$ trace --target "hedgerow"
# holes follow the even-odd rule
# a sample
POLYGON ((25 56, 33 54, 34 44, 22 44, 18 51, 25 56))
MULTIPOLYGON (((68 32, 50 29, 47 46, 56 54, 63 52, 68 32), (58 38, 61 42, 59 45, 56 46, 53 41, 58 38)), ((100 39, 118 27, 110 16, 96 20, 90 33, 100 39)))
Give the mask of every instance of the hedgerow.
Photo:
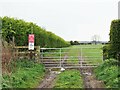
POLYGON ((32 31, 34 35, 35 33, 35 43, 36 47, 38 45, 42 47, 62 47, 69 46, 70 44, 60 37, 51 32, 49 32, 39 26, 34 23, 30 22, 26 22, 23 20, 13 18, 7 17, 3 17, 1 18, 2 20, 2 35, 5 41, 9 42, 8 43, 13 40, 13 35, 15 39, 14 42, 15 40, 15 45, 18 46, 24 46, 28 45, 28 35, 32 33, 32 31))
POLYGON ((109 45, 105 46, 103 50, 105 51, 104 54, 106 58, 113 58, 117 59, 118 58, 118 54, 120 54, 120 21, 118 18, 117 20, 113 20, 111 23, 110 30, 110 35, 109 33, 110 37, 109 45))
POLYGON ((111 52, 108 53, 112 53, 113 57, 116 58, 117 58, 117 55, 120 51, 120 20, 119 19, 117 20, 113 20, 111 24, 110 31, 110 43, 111 49, 110 47, 111 52))

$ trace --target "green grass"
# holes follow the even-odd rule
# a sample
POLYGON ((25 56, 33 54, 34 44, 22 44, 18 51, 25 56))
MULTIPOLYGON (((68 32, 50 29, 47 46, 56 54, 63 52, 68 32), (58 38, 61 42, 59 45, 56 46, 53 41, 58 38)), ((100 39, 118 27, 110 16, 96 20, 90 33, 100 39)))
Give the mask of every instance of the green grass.
POLYGON ((102 55, 103 57, 102 49, 102 45, 98 44, 99 45, 84 45, 79 47, 82 47, 82 54, 84 59, 86 60, 93 61, 90 63, 94 64, 98 64, 102 63, 102 55))
POLYGON ((83 82, 80 72, 77 70, 67 70, 63 72, 58 75, 56 81, 54 88, 83 88, 83 82))
POLYGON ((51 49, 53 50, 48 50, 43 52, 45 58, 46 57, 50 57, 59 56, 60 54, 60 50, 58 49, 51 49))
POLYGON ((12 65, 11 63, 12 73, 10 76, 8 73, 4 73, 3 75, 3 79, 2 86, 4 88, 36 88, 39 84, 40 80, 41 81, 45 74, 45 67, 41 64, 35 63, 31 61, 27 60, 20 60, 15 63, 16 65, 16 67, 13 67, 13 63, 12 65))
POLYGON ((72 46, 70 47, 69 47, 68 51, 69 49, 67 56, 68 54, 68 61, 66 62, 70 63, 74 63, 77 64, 79 62, 78 57, 80 54, 80 48, 79 50, 77 46, 72 46))
POLYGON ((88 61, 88 63, 94 64, 98 64, 102 63, 102 45, 98 44, 99 45, 77 45, 69 47, 69 54, 68 52, 69 61, 67 62, 72 63, 78 63, 78 56, 81 56, 81 54, 83 59, 88 61), (71 57, 72 56, 74 57, 71 57))
POLYGON ((94 70, 96 77, 100 80, 104 81, 104 82, 106 86, 106 88, 120 88, 119 85, 120 76, 119 78, 120 72, 118 72, 118 68, 117 64, 118 66, 118 61, 113 59, 109 59, 111 60, 106 60, 94 70))
MULTIPOLYGON (((41 55, 43 55, 45 59, 47 57, 47 58, 53 58, 51 60, 60 60, 61 58, 64 58, 65 55, 66 55, 66 52, 68 52, 70 47, 66 47, 64 50, 63 48, 60 49, 60 48, 57 49, 57 48, 56 49, 48 49, 46 51, 41 52, 41 55)), ((49 60, 50 60, 50 59, 49 60)))
POLYGON ((102 63, 102 45, 100 44, 96 45, 79 45, 73 46, 73 48, 77 48, 79 50, 75 51, 80 53, 77 53, 81 56, 82 54, 83 58, 82 56, 83 59, 89 61, 87 62, 92 64, 96 64, 100 63, 98 64, 102 63), (81 53, 81 51, 82 51, 82 52, 81 53))
POLYGON ((67 62, 70 63, 76 63, 77 65, 78 61, 79 63, 78 56, 82 56, 80 55, 84 56, 82 57, 84 60, 88 60, 88 63, 96 64, 100 63, 98 64, 102 63, 102 45, 98 44, 99 45, 76 45, 65 48, 63 48, 61 49, 61 53, 60 53, 60 49, 54 50, 52 50, 48 52, 44 52, 44 56, 47 57, 55 57, 53 58, 57 57, 58 59, 55 60, 60 60, 60 54, 62 58, 64 58, 65 54, 66 56, 67 54, 68 58, 67 62))

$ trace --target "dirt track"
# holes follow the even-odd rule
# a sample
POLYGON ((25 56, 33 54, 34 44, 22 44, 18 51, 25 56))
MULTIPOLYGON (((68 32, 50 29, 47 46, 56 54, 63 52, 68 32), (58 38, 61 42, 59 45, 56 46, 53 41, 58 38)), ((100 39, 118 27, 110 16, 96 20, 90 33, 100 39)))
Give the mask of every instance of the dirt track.
POLYGON ((45 78, 41 83, 39 87, 38 85, 38 88, 53 88, 54 84, 54 81, 57 75, 57 73, 53 71, 51 71, 45 78))
POLYGON ((80 70, 80 71, 82 75, 84 83, 84 87, 87 88, 104 88, 104 83, 101 81, 97 80, 93 72, 93 68, 83 68, 81 69, 80 70))
MULTIPOLYGON (((51 69, 49 69, 50 72, 49 73, 41 83, 39 87, 37 88, 53 88, 54 86, 54 82, 56 77, 60 72, 59 73, 60 70, 59 68, 59 71, 51 71, 51 69)), ((61 63, 63 63, 61 64, 66 63, 67 56, 65 55, 62 60, 61 63)), ((53 67, 55 67, 54 64, 53 67)), ((51 61, 52 61, 52 60, 51 59, 51 61)))
MULTIPOLYGON (((104 83, 101 81, 97 80, 93 72, 93 69, 95 68, 90 67, 92 68, 88 67, 83 68, 77 69, 80 70, 80 74, 81 73, 83 78, 84 88, 104 88, 104 83)), ((38 88, 53 88, 54 86, 55 81, 56 77, 59 73, 59 71, 50 71, 50 72, 47 76, 46 78, 45 76, 45 78, 42 82, 38 88)), ((64 63, 68 63, 67 62, 66 60, 68 59, 65 59, 69 57, 65 55, 64 59, 62 60, 62 64, 64 63)), ((79 59, 78 58, 80 64, 81 62, 82 61, 83 62, 84 61, 83 57, 82 59, 81 61, 80 56, 78 57, 79 59)))

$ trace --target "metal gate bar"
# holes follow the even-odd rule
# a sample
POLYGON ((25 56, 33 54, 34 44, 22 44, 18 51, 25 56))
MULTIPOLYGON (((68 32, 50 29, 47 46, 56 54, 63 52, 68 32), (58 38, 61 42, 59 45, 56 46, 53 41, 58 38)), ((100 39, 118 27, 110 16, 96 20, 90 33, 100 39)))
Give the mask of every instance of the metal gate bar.
POLYGON ((40 59, 41 63, 43 63, 44 64, 46 68, 62 68, 60 67, 69 68, 74 68, 89 67, 95 67, 99 65, 99 63, 94 63, 93 61, 101 59, 101 63, 103 61, 102 52, 89 52, 86 54, 101 54, 101 56, 97 57, 99 56, 85 56, 83 50, 87 49, 91 50, 89 49, 99 49, 97 48, 91 48, 85 47, 87 48, 73 48, 73 50, 76 50, 74 51, 78 50, 78 54, 76 55, 73 54, 76 52, 70 52, 68 51, 72 49, 69 48, 41 48, 40 51, 41 51, 40 54, 40 59))

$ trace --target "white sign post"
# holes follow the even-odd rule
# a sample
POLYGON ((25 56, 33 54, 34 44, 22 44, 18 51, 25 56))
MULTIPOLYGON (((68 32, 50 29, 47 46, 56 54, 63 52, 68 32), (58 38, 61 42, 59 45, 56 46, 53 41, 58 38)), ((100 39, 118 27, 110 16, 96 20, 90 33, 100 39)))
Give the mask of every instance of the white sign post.
POLYGON ((29 34, 28 40, 29 38, 28 42, 29 41, 28 49, 30 50, 34 50, 34 34, 29 34))

